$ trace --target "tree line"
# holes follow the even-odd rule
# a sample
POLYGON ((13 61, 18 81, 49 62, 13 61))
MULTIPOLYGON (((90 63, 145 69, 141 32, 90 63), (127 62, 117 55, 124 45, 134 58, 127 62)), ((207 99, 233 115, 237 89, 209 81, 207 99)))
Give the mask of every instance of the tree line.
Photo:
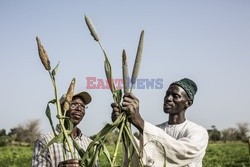
POLYGON ((8 134, 5 129, 0 130, 0 146, 13 145, 28 145, 33 144, 35 140, 39 137, 40 133, 39 126, 39 120, 35 119, 36 120, 30 120, 25 123, 26 124, 21 124, 17 125, 17 127, 12 128, 8 134))
POLYGON ((210 127, 212 128, 207 130, 209 135, 209 140, 212 141, 216 142, 217 141, 221 141, 225 142, 230 141, 237 141, 248 142, 250 136, 248 136, 248 132, 250 132, 249 127, 248 129, 249 125, 248 123, 237 123, 235 128, 231 127, 232 128, 227 128, 220 131, 217 129, 215 125, 213 125, 210 127))
MULTIPOLYGON (((15 127, 11 129, 9 133, 7 133, 5 129, 0 130, 0 146, 13 145, 32 145, 37 138, 38 138, 41 133, 39 127, 39 121, 40 120, 36 119, 34 120, 30 120, 23 124, 20 124, 15 127)), ((248 132, 250 132, 248 123, 238 123, 237 122, 236 127, 233 128, 233 127, 221 130, 221 131, 217 129, 215 125, 210 126, 212 128, 207 130, 209 135, 209 140, 214 142, 221 141, 225 142, 230 141, 237 141, 248 142, 250 138, 250 136, 248 136, 248 132)), ((109 135, 106 142, 111 145, 115 143, 116 140, 119 132, 115 131, 113 133, 109 135)), ((139 138, 139 133, 135 131, 134 135, 139 138)), ((94 139, 94 135, 90 137, 94 139)))

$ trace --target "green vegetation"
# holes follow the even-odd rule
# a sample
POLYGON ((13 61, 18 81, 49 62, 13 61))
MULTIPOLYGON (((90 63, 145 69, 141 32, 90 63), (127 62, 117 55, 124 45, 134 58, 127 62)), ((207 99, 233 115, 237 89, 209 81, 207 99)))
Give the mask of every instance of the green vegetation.
MULTIPOLYGON (((101 167, 109 167, 110 165, 111 164, 107 161, 105 156, 103 156, 105 155, 101 153, 99 163, 101 167)), ((118 165, 122 164, 122 151, 121 146, 120 144, 120 149, 118 149, 118 154, 116 155, 118 155, 116 159, 116 163, 118 163, 115 165, 118 165)), ((115 145, 110 145, 108 146, 107 147, 108 151, 109 149, 110 155, 113 155, 115 149, 115 145)))
POLYGON ((31 160, 33 148, 29 146, 3 146, 5 147, 0 147, 0 161, 1 167, 26 167, 31 166, 31 160))
POLYGON ((206 154, 203 160, 203 166, 206 167, 249 167, 250 165, 250 156, 248 151, 248 147, 247 143, 237 142, 231 142, 225 143, 220 142, 216 143, 210 143, 207 149, 206 154))
MULTIPOLYGON (((248 146, 246 143, 238 142, 229 142, 225 143, 219 142, 217 143, 210 143, 207 149, 207 151, 203 161, 203 167, 250 167, 250 156, 248 150, 248 146)), ((24 167, 31 166, 31 160, 33 147, 29 146, 30 147, 24 146, 5 146, 0 148, 0 161, 1 167, 24 167)), ((105 158, 103 154, 101 154, 99 162, 101 167, 105 167, 109 166, 109 162, 105 158)), ((116 161, 119 166, 122 161, 122 152, 121 147, 118 151, 118 156, 116 161)), ((114 151, 114 145, 106 146, 112 155, 114 151)))

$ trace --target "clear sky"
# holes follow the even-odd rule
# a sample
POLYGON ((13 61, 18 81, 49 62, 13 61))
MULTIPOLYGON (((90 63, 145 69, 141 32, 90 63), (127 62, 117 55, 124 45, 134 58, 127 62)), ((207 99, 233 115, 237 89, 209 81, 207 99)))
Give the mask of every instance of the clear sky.
MULTIPOLYGON (((85 118, 79 126, 86 135, 92 135, 98 132, 110 120, 112 97, 109 89, 87 89, 87 77, 95 77, 99 79, 106 79, 103 66, 104 57, 99 46, 93 39, 84 21, 84 13, 90 17, 95 26, 112 65, 114 78, 122 78, 121 61, 122 50, 126 49, 131 74, 141 29, 145 31, 145 39, 144 52, 139 77, 145 79, 163 79, 163 89, 134 89, 133 93, 140 99, 140 111, 142 116, 146 121, 157 124, 167 120, 168 116, 163 113, 163 100, 166 90, 171 82, 187 77, 192 79, 198 84, 198 91, 195 97, 194 104, 186 112, 186 118, 209 129, 213 124, 220 130, 231 127, 235 127, 238 122, 250 122, 249 100, 250 88, 250 0, 179 0, 175 1, 165 0, 154 1, 150 0, 129 0, 123 1, 111 0, 101 1, 93 0, 89 1, 83 0, 67 1, 69 0, 18 1, 0 0, 0 75, 1 81, 0 96, 0 110, 2 114, 0 128, 8 131, 12 128, 29 120, 40 119, 42 132, 46 132, 51 130, 44 112, 48 101, 54 98, 54 94, 52 84, 48 74, 44 69, 39 59, 35 37, 39 36, 48 54, 53 68, 60 61, 59 69, 56 77, 60 95, 66 92, 72 78, 76 77, 76 92, 86 89, 92 96, 93 100, 86 112, 85 118)), ((56 111, 52 105, 54 119, 56 111)))

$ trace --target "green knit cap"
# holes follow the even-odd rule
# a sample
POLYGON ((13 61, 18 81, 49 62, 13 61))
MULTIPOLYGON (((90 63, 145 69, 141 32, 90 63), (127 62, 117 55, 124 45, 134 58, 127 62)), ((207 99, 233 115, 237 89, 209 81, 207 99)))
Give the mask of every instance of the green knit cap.
POLYGON ((194 98, 195 93, 196 95, 197 90, 197 86, 194 81, 190 80, 192 79, 185 78, 183 79, 182 79, 179 81, 174 82, 170 85, 177 85, 181 87, 185 90, 189 97, 189 98, 193 100, 194 98))

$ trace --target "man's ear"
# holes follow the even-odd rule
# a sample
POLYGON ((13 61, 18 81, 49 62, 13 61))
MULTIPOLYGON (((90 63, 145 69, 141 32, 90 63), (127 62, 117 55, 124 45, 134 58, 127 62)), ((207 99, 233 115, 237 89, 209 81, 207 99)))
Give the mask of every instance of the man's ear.
POLYGON ((187 109, 189 107, 193 104, 193 100, 189 99, 188 100, 186 104, 187 109))

